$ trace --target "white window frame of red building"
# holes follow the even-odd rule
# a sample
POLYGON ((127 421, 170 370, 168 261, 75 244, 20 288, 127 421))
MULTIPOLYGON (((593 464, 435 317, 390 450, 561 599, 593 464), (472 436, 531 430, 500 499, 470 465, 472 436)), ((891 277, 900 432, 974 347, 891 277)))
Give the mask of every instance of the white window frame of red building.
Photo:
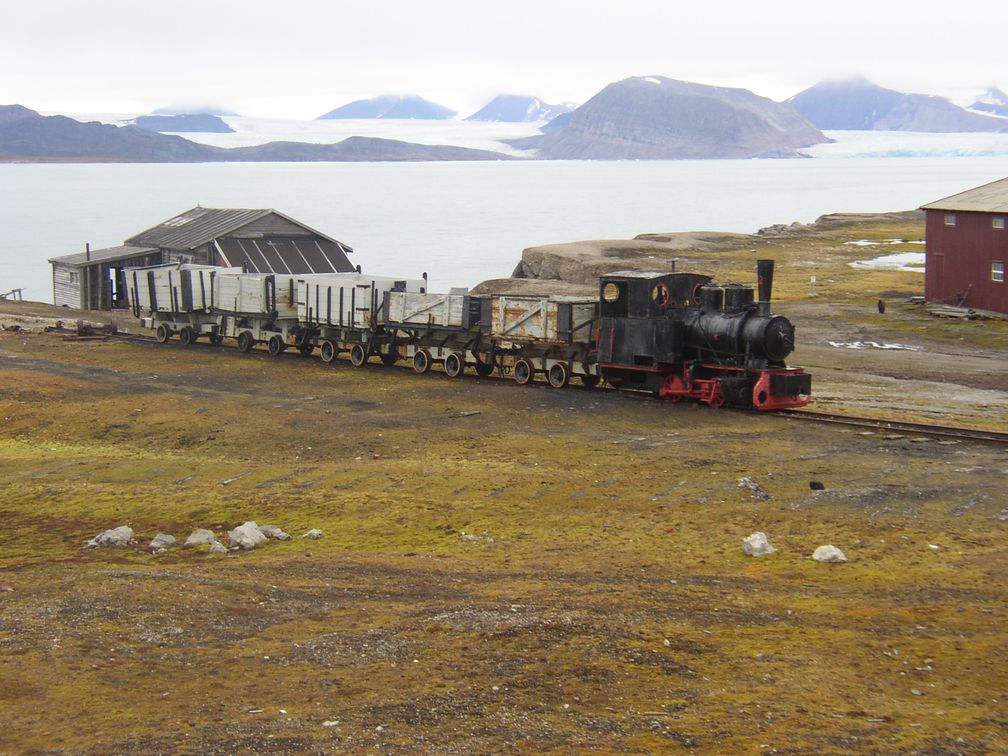
POLYGON ((955 213, 946 213, 944 217, 944 226, 956 226, 957 219, 955 213))
POLYGON ((1000 261, 993 261, 991 267, 991 279, 993 282, 1004 283, 1004 262, 1000 261))
POLYGON ((996 230, 1005 230, 1005 218, 1002 216, 996 216, 992 218, 992 228, 996 230))

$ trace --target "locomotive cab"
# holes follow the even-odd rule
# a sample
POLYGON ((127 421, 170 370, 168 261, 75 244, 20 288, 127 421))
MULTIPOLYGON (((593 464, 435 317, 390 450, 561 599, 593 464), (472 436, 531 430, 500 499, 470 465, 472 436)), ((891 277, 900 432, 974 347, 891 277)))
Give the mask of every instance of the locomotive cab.
POLYGON ((600 280, 598 362, 607 380, 618 385, 629 385, 656 390, 665 374, 682 361, 684 346, 684 327, 682 319, 673 315, 677 311, 697 305, 700 287, 710 282, 710 277, 696 274, 624 271, 603 276, 600 280))

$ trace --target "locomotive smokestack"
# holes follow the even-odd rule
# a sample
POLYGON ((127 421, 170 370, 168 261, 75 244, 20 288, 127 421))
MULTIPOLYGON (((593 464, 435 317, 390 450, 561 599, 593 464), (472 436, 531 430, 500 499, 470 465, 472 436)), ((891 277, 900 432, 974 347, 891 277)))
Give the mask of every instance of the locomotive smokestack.
POLYGON ((771 311, 770 304, 771 300, 774 266, 774 260, 770 259, 757 260, 758 299, 758 312, 762 315, 768 315, 771 311))

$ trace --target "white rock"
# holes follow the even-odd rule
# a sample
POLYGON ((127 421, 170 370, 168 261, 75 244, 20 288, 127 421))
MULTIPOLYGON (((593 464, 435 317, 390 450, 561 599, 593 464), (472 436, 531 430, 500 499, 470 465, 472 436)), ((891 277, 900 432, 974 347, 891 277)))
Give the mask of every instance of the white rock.
POLYGON ((168 534, 159 533, 150 541, 149 548, 153 550, 163 550, 177 545, 176 539, 172 536, 168 534))
POLYGON ((765 533, 761 531, 753 533, 743 540, 742 549, 746 555, 757 557, 775 553, 776 549, 770 544, 765 533))
POLYGON ((323 537, 323 533, 320 529, 314 528, 306 532, 302 536, 303 538, 314 539, 320 539, 323 537))
POLYGON ((219 542, 215 540, 210 546, 208 553, 213 554, 227 554, 229 549, 219 542))
POLYGON ((815 549, 811 559, 819 562, 832 563, 838 563, 847 562, 848 560, 844 553, 838 548, 832 545, 823 545, 815 549))
POLYGON ((216 542, 216 536, 212 531, 205 529, 197 529, 190 534, 183 546, 189 546, 203 544, 212 544, 216 542))
POLYGON ((107 530, 88 541, 85 547, 89 549, 103 547, 124 547, 134 543, 134 531, 128 526, 123 525, 115 528, 107 530))
POLYGON ((738 480, 738 487, 746 488, 750 493, 752 498, 756 500, 765 500, 770 498, 770 495, 759 486, 760 485, 748 477, 743 477, 738 480))
POLYGON ((291 539, 291 536, 278 527, 273 525, 265 525, 263 526, 259 526, 259 531, 267 538, 286 541, 291 539))
POLYGON ((248 521, 243 524, 228 532, 228 536, 232 544, 239 546, 245 550, 250 550, 265 542, 267 538, 260 530, 257 524, 253 521, 248 521))

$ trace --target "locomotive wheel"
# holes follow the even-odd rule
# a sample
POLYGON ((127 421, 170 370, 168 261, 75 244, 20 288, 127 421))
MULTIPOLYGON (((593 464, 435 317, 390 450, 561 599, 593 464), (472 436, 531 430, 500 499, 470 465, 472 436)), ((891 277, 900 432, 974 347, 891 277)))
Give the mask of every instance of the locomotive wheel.
POLYGON ((429 353, 426 349, 422 349, 415 352, 413 358, 413 368, 416 373, 421 374, 426 373, 430 370, 431 364, 431 358, 429 353))
POLYGON ((190 326, 184 326, 179 333, 179 340, 183 346, 189 346, 196 340, 196 333, 190 326))
POLYGON ((487 363, 477 360, 474 369, 478 376, 483 377, 488 377, 494 372, 494 365, 491 363, 487 363))
POLYGON ((381 354, 380 357, 382 363, 386 366, 391 366, 395 364, 399 359, 398 355, 393 353, 394 354, 381 354))
POLYGON ((321 344, 320 353, 321 351, 321 358, 324 363, 329 364, 333 362, 338 354, 339 351, 333 341, 329 340, 324 340, 321 344))
POLYGON ((518 385, 527 385, 532 382, 534 375, 534 369, 529 361, 524 359, 519 359, 514 366, 514 376, 515 380, 518 385))
POLYGON ((287 346, 283 340, 279 335, 274 335, 270 337, 268 344, 268 350, 270 355, 275 357, 284 352, 287 346))
POLYGON ((457 353, 451 353, 444 359, 444 369, 447 376, 453 378, 459 377, 464 372, 464 362, 461 356, 457 353))
POLYGON ((359 344, 354 344, 350 351, 350 362, 355 367, 360 367, 366 364, 367 360, 367 354, 363 345, 359 344))
POLYGON ((251 332, 249 331, 242 331, 238 337, 238 347, 241 352, 249 352, 254 348, 256 341, 251 332))
POLYGON ((308 344, 303 344, 298 347, 298 350, 302 356, 308 357, 313 353, 314 349, 314 345, 307 343, 308 344))
POLYGON ((222 344, 224 338, 222 334, 217 331, 213 331, 209 336, 209 340, 212 345, 218 346, 222 344))
POLYGON ((170 328, 167 324, 163 323, 156 328, 156 340, 161 343, 166 343, 170 340, 171 334, 170 328))
POLYGON ((592 388, 597 387, 600 382, 600 376, 586 374, 579 377, 583 385, 588 388, 592 388))
POLYGON ((548 381, 551 386, 558 389, 564 388, 568 384, 570 376, 567 366, 561 363, 557 363, 550 368, 547 375, 548 381))

